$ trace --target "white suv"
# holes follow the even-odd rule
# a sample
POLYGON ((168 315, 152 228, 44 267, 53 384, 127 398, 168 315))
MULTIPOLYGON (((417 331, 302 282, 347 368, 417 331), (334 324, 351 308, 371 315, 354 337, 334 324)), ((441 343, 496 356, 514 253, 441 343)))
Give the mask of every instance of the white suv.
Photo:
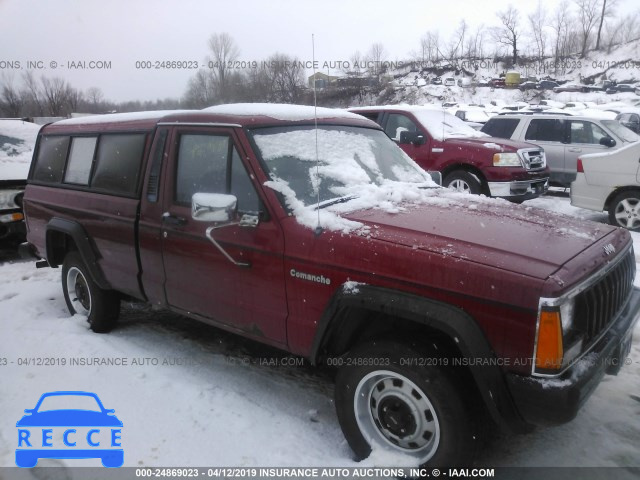
POLYGON ((608 211, 610 223, 634 231, 640 231, 640 140, 617 150, 580 156, 577 163, 577 178, 571 185, 571 204, 578 207, 599 211, 608 211))
POLYGON ((505 138, 532 143, 544 148, 548 165, 551 170, 550 181, 554 185, 569 186, 576 178, 577 158, 585 154, 607 152, 627 145, 640 139, 640 137, 615 120, 608 120, 579 116, 568 116, 548 114, 511 114, 494 116, 487 121, 480 131, 495 137, 505 138))

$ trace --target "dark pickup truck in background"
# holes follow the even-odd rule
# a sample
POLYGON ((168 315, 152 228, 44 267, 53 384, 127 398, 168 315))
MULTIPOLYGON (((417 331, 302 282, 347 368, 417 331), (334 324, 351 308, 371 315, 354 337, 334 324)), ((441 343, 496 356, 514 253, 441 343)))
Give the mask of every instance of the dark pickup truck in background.
POLYGON ((103 333, 115 327, 123 297, 153 304, 336 368, 335 404, 342 431, 358 457, 367 457, 373 448, 390 450, 423 465, 468 465, 481 442, 486 417, 506 430, 524 432, 532 426, 569 422, 606 374, 616 374, 628 352, 640 305, 640 291, 633 287, 635 260, 629 232, 606 225, 589 223, 476 195, 466 195, 440 187, 395 145, 375 122, 343 111, 297 106, 239 104, 194 111, 109 115, 62 121, 44 127, 39 134, 24 199, 28 244, 40 267, 62 267, 62 290, 70 312, 86 316, 92 330, 103 333))

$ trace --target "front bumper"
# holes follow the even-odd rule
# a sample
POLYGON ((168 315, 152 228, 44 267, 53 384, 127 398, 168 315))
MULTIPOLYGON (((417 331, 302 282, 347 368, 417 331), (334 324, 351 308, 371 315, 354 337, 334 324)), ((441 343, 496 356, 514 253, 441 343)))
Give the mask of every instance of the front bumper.
POLYGON ((547 192, 549 185, 549 177, 522 181, 500 182, 488 182, 491 197, 499 197, 517 200, 525 200, 537 197, 547 192))
POLYGON ((510 373, 506 377, 508 385, 518 410, 526 422, 535 425, 555 425, 565 423, 573 419, 580 408, 599 384, 605 374, 616 375, 624 363, 629 352, 633 330, 640 315, 640 289, 634 288, 629 300, 609 329, 585 356, 559 377, 548 378, 528 377, 510 373))

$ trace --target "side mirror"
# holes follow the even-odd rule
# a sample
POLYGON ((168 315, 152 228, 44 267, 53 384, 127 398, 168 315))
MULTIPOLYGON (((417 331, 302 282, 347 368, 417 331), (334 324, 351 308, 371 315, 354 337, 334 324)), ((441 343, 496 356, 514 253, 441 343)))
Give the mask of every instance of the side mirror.
POLYGON ((608 137, 602 137, 599 142, 600 144, 609 148, 614 147, 616 144, 615 140, 613 138, 606 136, 608 137))
POLYGON ((237 198, 233 195, 209 193, 195 193, 192 197, 192 218, 197 221, 208 222, 228 222, 234 220, 237 215, 237 198))
POLYGON ((417 132, 403 131, 400 134, 400 144, 405 144, 422 145, 426 143, 425 137, 421 133, 417 132))

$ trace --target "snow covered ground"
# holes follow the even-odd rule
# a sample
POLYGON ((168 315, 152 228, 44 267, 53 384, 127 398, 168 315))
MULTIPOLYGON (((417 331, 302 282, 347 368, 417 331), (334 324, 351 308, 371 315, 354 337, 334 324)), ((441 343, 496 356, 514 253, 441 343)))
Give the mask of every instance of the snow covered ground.
MULTIPOLYGON (((0 269, 0 466, 13 466, 17 435, 16 424, 26 408, 33 408, 41 393, 59 390, 83 390, 97 393, 106 408, 112 408, 123 423, 122 442, 127 466, 356 466, 334 413, 332 373, 295 364, 297 359, 233 335, 166 312, 158 312, 133 304, 124 305, 119 327, 108 335, 92 334, 82 316, 69 317, 61 290, 59 269, 35 269, 34 263, 5 259, 0 269), (105 358, 121 365, 70 365, 72 357, 90 364, 105 358), (35 365, 41 359, 47 364, 35 365)), ((540 428, 530 434, 521 436, 501 435, 489 443, 477 463, 478 467, 519 466, 640 466, 640 326, 635 332, 630 361, 617 377, 606 377, 573 422, 556 428, 540 428)), ((570 207, 568 197, 557 194, 525 203, 604 223, 606 215, 570 207)), ((87 460, 40 460, 39 465, 100 466, 99 459, 87 460)), ((389 466, 390 459, 379 457, 367 460, 368 465, 389 466)), ((633 234, 636 251, 640 253, 640 234, 633 234)))

